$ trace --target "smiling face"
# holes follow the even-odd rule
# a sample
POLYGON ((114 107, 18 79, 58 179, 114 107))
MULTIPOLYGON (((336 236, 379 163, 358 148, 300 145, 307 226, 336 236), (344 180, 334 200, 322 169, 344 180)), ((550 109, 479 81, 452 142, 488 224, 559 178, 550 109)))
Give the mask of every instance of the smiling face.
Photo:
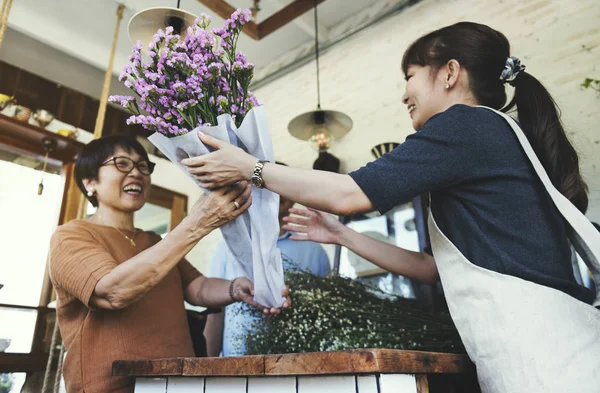
POLYGON ((432 72, 431 67, 411 65, 407 68, 406 77, 407 82, 405 94, 402 99, 408 110, 415 130, 419 130, 432 116, 447 109, 447 93, 443 78, 439 77, 440 72, 432 72))
MULTIPOLYGON (((116 161, 112 160, 99 168, 96 180, 83 179, 86 190, 93 190, 97 198, 99 206, 125 212, 134 212, 142 208, 146 202, 150 192, 151 180, 150 175, 144 175, 136 166, 128 173, 121 172, 117 167, 123 169, 124 165, 118 160, 116 161)), ((108 161, 114 157, 126 157, 138 163, 143 158, 133 150, 129 152, 121 147, 117 146, 112 154, 104 161, 108 161)))

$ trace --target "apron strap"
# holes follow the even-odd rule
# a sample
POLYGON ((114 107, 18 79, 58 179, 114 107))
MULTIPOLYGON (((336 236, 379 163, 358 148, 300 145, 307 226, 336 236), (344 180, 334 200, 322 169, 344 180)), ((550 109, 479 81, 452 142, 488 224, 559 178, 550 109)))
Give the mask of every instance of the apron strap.
POLYGON ((555 205, 568 224, 567 232, 570 240, 577 252, 585 262, 593 276, 596 290, 596 298, 593 305, 596 307, 600 306, 600 234, 589 220, 563 195, 555 188, 525 135, 515 120, 504 113, 488 107, 482 106, 481 107, 492 111, 503 117, 512 128, 534 169, 549 194, 555 205))

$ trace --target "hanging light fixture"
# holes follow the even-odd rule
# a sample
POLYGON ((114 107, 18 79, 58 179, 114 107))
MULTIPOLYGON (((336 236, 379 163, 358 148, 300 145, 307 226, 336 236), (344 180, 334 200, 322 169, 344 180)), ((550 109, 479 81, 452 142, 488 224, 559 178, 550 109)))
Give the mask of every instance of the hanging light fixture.
POLYGON ((158 7, 148 8, 138 12, 130 20, 128 26, 128 31, 130 39, 135 43, 139 40, 143 43, 143 52, 147 54, 147 46, 152 41, 153 37, 159 29, 164 29, 169 26, 173 27, 174 33, 179 35, 183 39, 186 35, 188 27, 192 25, 197 17, 191 13, 180 9, 180 0, 177 0, 177 8, 167 7, 158 7))
POLYGON ((261 10, 260 5, 260 0, 253 0, 253 7, 251 8, 250 9, 252 16, 252 18, 255 22, 258 12, 261 10))
POLYGON ((289 123, 288 130, 292 136, 302 140, 308 140, 311 146, 316 150, 320 152, 324 152, 329 149, 334 140, 342 137, 351 130, 353 123, 350 117, 339 111, 325 110, 321 110, 320 95, 319 60, 318 21, 317 1, 314 0, 315 47, 317 86, 317 109, 297 116, 289 123))

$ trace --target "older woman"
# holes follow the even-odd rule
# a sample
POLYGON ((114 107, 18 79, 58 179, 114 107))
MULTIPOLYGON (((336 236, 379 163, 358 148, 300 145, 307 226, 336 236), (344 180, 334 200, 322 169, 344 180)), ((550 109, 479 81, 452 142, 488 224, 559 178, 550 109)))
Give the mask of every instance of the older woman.
MULTIPOLYGON (((154 167, 143 147, 133 138, 116 135, 96 140, 88 144, 78 158, 75 169, 76 182, 91 203, 97 207, 97 212, 87 220, 74 220, 58 228, 51 240, 49 265, 51 279, 57 293, 57 311, 59 326, 67 352, 63 371, 68 392, 133 392, 133 380, 111 376, 112 362, 117 359, 144 359, 194 356, 184 308, 184 299, 191 304, 213 307, 221 307, 239 301, 258 306, 252 299, 254 285, 246 278, 240 277, 230 281, 203 277, 184 257, 204 236, 247 210, 251 203, 250 186, 245 182, 215 191, 201 197, 184 220, 163 239, 154 233, 134 228, 134 213, 143 207, 148 197, 151 184, 150 176, 154 167)), ((278 313, 276 309, 264 309, 265 313, 278 313)))

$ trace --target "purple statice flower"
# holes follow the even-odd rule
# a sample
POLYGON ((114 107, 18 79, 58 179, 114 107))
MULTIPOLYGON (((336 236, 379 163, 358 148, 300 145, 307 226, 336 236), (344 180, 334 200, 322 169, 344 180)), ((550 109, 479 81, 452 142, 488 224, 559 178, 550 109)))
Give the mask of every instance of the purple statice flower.
POLYGON ((112 103, 116 103, 131 113, 135 115, 139 115, 140 111, 135 97, 129 96, 113 95, 108 97, 108 101, 112 103))
POLYGON ((213 34, 220 37, 224 34, 225 34, 226 30, 223 28, 213 28, 212 31, 213 34))
POLYGON ((128 78, 129 77, 129 73, 125 72, 125 70, 123 70, 119 76, 118 80, 121 82, 125 82, 128 78))
POLYGON ((231 92, 231 89, 229 83, 226 78, 222 77, 220 83, 219 82, 219 87, 222 92, 227 93, 231 92))
POLYGON ((187 101, 185 101, 178 104, 177 104, 176 108, 181 111, 182 111, 188 108, 189 104, 189 102, 187 101))
POLYGON ((170 107, 172 102, 170 98, 171 97, 165 96, 167 95, 163 95, 159 97, 158 102, 160 105, 166 108, 170 107))
POLYGON ((177 81, 177 82, 171 84, 170 89, 182 95, 184 95, 187 91, 186 84, 181 81, 177 81))
POLYGON ((126 120, 126 124, 130 125, 131 124, 150 125, 154 125, 156 122, 155 118, 151 116, 139 115, 135 115, 131 116, 126 120))
POLYGON ((252 107, 258 106, 260 105, 258 101, 255 96, 251 93, 250 93, 248 98, 246 98, 245 104, 246 106, 251 105, 252 105, 252 107))
POLYGON ((202 29, 206 29, 210 24, 212 20, 211 16, 205 13, 201 13, 199 17, 195 20, 194 24, 201 28, 202 29))
POLYGON ((244 64, 248 61, 247 60, 245 54, 241 52, 237 52, 235 55, 235 61, 244 64))
POLYGON ((220 113, 225 113, 226 110, 229 105, 229 101, 227 97, 220 95, 219 95, 216 100, 216 105, 217 113, 222 114, 220 113))
POLYGON ((217 105, 221 107, 226 107, 229 102, 229 101, 226 96, 219 95, 216 100, 216 105, 217 105))
POLYGON ((156 33, 148 46, 149 62, 143 63, 141 53, 142 44, 137 42, 132 51, 129 63, 120 76, 120 80, 140 97, 137 101, 120 97, 111 97, 113 101, 126 106, 135 114, 128 119, 128 124, 139 124, 147 129, 159 132, 170 137, 183 134, 200 125, 215 124, 217 115, 228 112, 237 124, 243 120, 245 114, 259 103, 248 89, 254 70, 254 65, 248 61, 243 53, 235 51, 235 47, 243 25, 251 19, 251 12, 239 9, 234 12, 222 28, 208 29, 211 22, 209 15, 202 14, 188 30, 184 40, 169 27, 156 33), (215 43, 217 38, 219 42, 219 48, 215 43))
POLYGON ((131 63, 132 67, 134 70, 140 67, 142 63, 142 57, 141 53, 142 47, 142 43, 139 39, 134 45, 132 49, 132 53, 128 58, 131 63))
POLYGON ((221 75, 221 71, 224 67, 223 63, 222 63, 213 62, 208 65, 208 70, 210 74, 210 78, 219 78, 221 75))
POLYGON ((231 16, 230 21, 236 22, 236 26, 240 27, 247 23, 252 19, 252 15, 250 10, 246 9, 237 9, 231 16))
POLYGON ((194 99, 191 99, 177 104, 176 108, 180 111, 184 111, 188 108, 194 106, 198 104, 198 101, 194 99))
POLYGON ((158 73, 147 70, 145 71, 144 72, 144 76, 146 79, 151 81, 154 82, 158 81, 161 75, 158 73))
POLYGON ((129 96, 116 95, 112 95, 108 97, 108 101, 112 103, 117 103, 123 107, 126 108, 131 102, 135 101, 135 97, 129 96))

